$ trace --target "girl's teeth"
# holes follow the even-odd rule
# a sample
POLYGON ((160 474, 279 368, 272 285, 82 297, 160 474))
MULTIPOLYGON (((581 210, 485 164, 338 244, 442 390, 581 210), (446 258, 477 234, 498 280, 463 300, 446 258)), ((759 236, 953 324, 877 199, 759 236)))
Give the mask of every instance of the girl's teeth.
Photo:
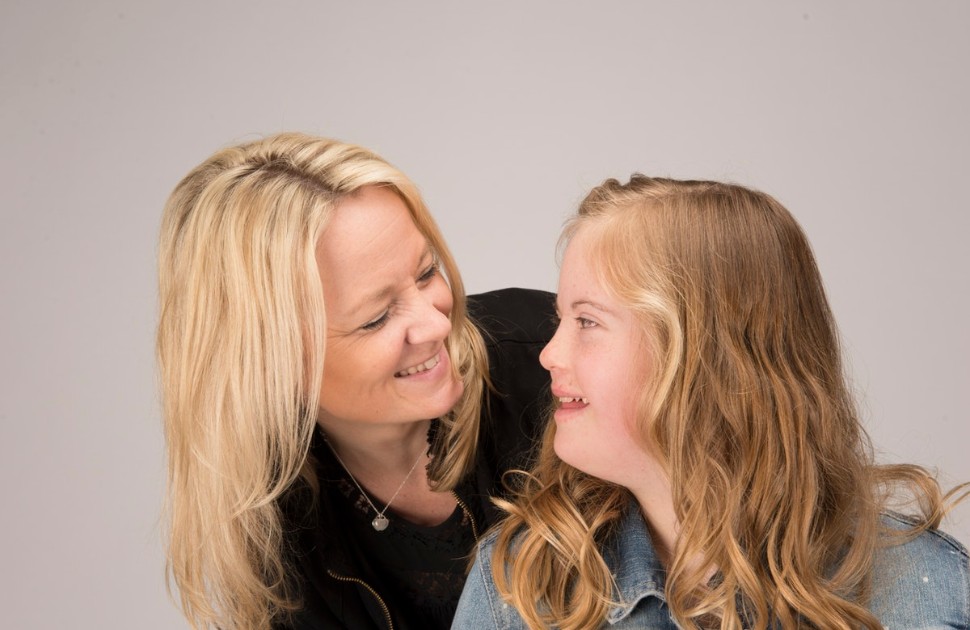
POLYGON ((560 404, 561 403, 581 402, 584 404, 588 404, 588 399, 581 397, 559 397, 560 404))

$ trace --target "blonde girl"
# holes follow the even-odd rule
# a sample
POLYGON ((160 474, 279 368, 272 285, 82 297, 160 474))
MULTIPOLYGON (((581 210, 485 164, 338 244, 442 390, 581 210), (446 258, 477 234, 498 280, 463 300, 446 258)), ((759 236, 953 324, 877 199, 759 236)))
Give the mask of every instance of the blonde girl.
POLYGON ((592 191, 567 226, 557 305, 561 322, 540 360, 551 373, 555 407, 537 466, 521 480, 514 500, 502 503, 509 517, 481 546, 455 619, 455 628, 757 628, 968 628, 968 552, 937 529, 946 503, 935 480, 919 466, 877 466, 845 380, 836 328, 809 244, 793 217, 770 196, 732 184, 635 176, 626 185, 610 179, 592 191), (891 497, 911 496, 914 515, 905 517, 889 511, 891 497))

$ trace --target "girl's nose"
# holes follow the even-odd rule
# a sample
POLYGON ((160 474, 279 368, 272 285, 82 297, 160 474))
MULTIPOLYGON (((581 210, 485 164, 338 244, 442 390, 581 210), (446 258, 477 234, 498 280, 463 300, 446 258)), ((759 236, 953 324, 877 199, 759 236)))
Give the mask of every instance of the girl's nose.
POLYGON ((541 352, 539 357, 540 363, 547 371, 551 371, 556 368, 561 367, 561 333, 561 323, 552 338, 541 352))

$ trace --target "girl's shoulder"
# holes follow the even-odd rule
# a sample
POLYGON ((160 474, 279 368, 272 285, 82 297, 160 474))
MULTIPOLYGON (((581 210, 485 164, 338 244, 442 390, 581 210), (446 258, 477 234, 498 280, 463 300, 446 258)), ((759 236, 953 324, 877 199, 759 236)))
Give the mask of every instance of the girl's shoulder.
POLYGON ((484 630, 524 630, 526 626, 514 608, 504 601, 498 592, 492 574, 492 554, 498 532, 494 529, 479 541, 475 560, 467 577, 451 629, 478 628, 484 630))
POLYGON ((885 513, 881 519, 884 530, 874 557, 871 610, 887 628, 970 628, 970 557, 965 547, 954 538, 939 530, 927 530, 912 538, 902 538, 897 542, 892 539, 916 526, 916 520, 896 513, 885 513))

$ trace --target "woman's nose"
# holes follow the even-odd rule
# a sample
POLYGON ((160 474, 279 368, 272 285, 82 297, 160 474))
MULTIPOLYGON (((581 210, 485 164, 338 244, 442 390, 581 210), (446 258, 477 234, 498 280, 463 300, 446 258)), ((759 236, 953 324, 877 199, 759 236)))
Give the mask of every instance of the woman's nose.
POLYGON ((426 343, 443 341, 451 333, 451 324, 449 316, 450 310, 450 299, 447 305, 431 296, 420 295, 416 300, 415 312, 413 320, 407 331, 407 343, 414 345, 418 345, 426 343))

